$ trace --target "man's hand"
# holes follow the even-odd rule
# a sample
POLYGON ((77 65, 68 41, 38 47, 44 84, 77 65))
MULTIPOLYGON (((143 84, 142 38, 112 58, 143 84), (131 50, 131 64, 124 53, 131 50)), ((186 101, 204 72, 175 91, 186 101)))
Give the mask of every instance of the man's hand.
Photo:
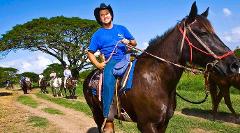
POLYGON ((98 63, 96 66, 97 68, 101 70, 104 69, 104 68, 106 64, 105 62, 100 62, 102 63, 98 63))
POLYGON ((128 45, 130 42, 130 40, 129 40, 125 38, 121 40, 121 42, 128 45))

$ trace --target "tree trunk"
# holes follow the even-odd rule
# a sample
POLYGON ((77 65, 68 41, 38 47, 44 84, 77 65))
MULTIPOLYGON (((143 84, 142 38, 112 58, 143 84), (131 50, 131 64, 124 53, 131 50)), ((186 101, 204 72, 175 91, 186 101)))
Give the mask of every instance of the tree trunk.
POLYGON ((78 72, 77 68, 71 70, 73 78, 79 79, 79 70, 78 72))

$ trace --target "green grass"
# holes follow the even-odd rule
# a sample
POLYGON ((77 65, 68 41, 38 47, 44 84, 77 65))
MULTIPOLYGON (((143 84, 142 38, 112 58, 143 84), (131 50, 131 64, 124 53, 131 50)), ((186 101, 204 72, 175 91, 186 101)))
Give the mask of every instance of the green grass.
POLYGON ((223 123, 218 121, 200 120, 197 118, 189 118, 182 116, 178 115, 174 115, 172 119, 171 119, 166 132, 169 133, 175 133, 173 132, 180 133, 188 133, 195 129, 201 129, 205 131, 206 132, 216 132, 233 133, 237 133, 240 131, 240 127, 234 127, 226 125, 223 123))
POLYGON ((52 108, 46 108, 42 109, 43 111, 49 113, 50 114, 54 114, 63 115, 64 113, 59 110, 52 108))
MULTIPOLYGON (((201 118, 201 116, 195 116, 198 118, 188 117, 176 114, 171 118, 166 132, 170 133, 174 132, 181 133, 187 133, 191 132, 195 130, 200 130, 214 132, 223 132, 236 133, 240 131, 240 126, 236 127, 232 126, 229 124, 224 124, 223 121, 212 121, 211 118, 201 118)), ((205 97, 204 86, 204 80, 203 75, 194 75, 190 73, 184 73, 177 87, 177 92, 182 96, 192 101, 199 101, 205 97)), ((192 104, 184 101, 177 96, 177 104, 176 111, 183 112, 190 112, 205 115, 210 115, 211 105, 212 107, 210 95, 205 103, 199 104, 192 104)), ((91 111, 86 103, 77 101, 71 101, 67 99, 59 98, 53 98, 43 94, 37 94, 37 96, 53 102, 68 108, 71 108, 83 112, 88 115, 92 117, 91 111)), ((139 132, 136 126, 136 123, 126 122, 124 121, 122 125, 118 123, 118 120, 114 120, 116 127, 126 133, 134 133, 139 132)), ((239 103, 240 99, 239 94, 239 90, 231 88, 231 98, 234 108, 236 112, 240 112, 240 108, 239 103)), ((230 114, 230 112, 226 106, 223 100, 222 100, 219 106, 219 111, 224 112, 230 114)), ((76 92, 79 98, 84 97, 82 91, 82 86, 83 85, 79 84, 76 92)))
MULTIPOLYGON (((204 83, 204 79, 202 75, 194 75, 190 73, 184 73, 177 87, 177 92, 182 96, 187 99, 191 101, 198 101, 202 100, 205 96, 204 83)), ((210 93, 207 99, 207 100, 207 101, 201 104, 192 104, 185 101, 178 97, 177 98, 177 106, 176 110, 181 111, 182 109, 189 108, 196 108, 200 110, 211 110, 212 108, 212 103, 210 93)), ((236 112, 240 112, 240 107, 238 103, 239 103, 240 99, 239 93, 240 91, 234 88, 231 88, 231 95, 230 95, 233 107, 234 108, 236 112)), ((224 100, 223 98, 219 106, 219 111, 222 112, 226 112, 230 113, 230 112, 224 102, 224 100)))
POLYGON ((32 126, 37 127, 39 127, 44 128, 48 126, 49 122, 46 118, 44 118, 36 116, 30 116, 29 120, 28 118, 28 124, 29 122, 32 126))
POLYGON ((33 108, 38 108, 36 107, 40 104, 36 103, 38 102, 36 101, 32 98, 30 96, 22 95, 23 96, 19 96, 17 100, 19 102, 25 105, 29 106, 33 108))
POLYGON ((35 94, 39 97, 50 101, 63 106, 67 108, 69 108, 73 109, 77 111, 81 111, 87 114, 87 115, 91 115, 92 114, 87 104, 79 101, 71 101, 67 99, 59 98, 55 98, 47 96, 48 95, 37 93, 39 94, 35 94))

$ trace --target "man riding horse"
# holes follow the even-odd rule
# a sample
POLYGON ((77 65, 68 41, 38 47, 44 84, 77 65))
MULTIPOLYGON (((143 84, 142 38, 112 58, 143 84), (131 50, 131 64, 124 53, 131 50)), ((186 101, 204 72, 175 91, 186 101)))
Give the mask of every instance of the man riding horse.
POLYGON ((108 130, 108 125, 112 126, 113 124, 113 117, 115 116, 110 116, 109 111, 111 107, 111 105, 113 101, 114 87, 116 80, 112 72, 112 70, 116 63, 118 63, 124 56, 126 54, 127 48, 125 44, 129 45, 136 46, 136 42, 134 38, 130 33, 127 28, 121 25, 117 25, 112 23, 114 15, 113 11, 111 6, 109 4, 108 6, 103 3, 99 7, 95 8, 94 13, 96 20, 102 27, 97 30, 93 35, 89 46, 88 57, 93 64, 99 69, 103 71, 103 111, 104 109, 103 114, 106 121, 106 126, 105 124, 104 130, 108 130), (101 50, 100 51, 108 61, 98 62, 94 54, 97 50, 101 50))
MULTIPOLYGON (((165 132, 169 122, 173 115, 176 108, 176 88, 179 81, 184 70, 189 70, 196 69, 196 67, 189 67, 188 63, 204 68, 209 64, 212 64, 214 71, 221 75, 227 75, 235 73, 239 70, 240 63, 232 53, 232 52, 219 38, 216 34, 210 22, 207 18, 209 9, 198 15, 196 3, 195 1, 191 8, 189 15, 185 17, 163 35, 151 40, 148 47, 144 50, 142 54, 138 56, 133 70, 131 84, 128 89, 120 92, 118 96, 121 109, 124 109, 132 121, 136 122, 139 130, 144 133, 161 133, 165 132)), ((93 36, 89 47, 88 56, 93 64, 104 72, 103 83, 103 101, 100 101, 97 96, 96 89, 91 86, 90 81, 92 80, 96 70, 89 74, 85 80, 83 86, 83 90, 85 98, 93 114, 95 122, 98 126, 99 131, 107 131, 104 129, 111 129, 108 125, 112 125, 112 121, 110 115, 112 111, 109 112, 110 104, 112 103, 114 88, 115 78, 112 73, 113 66, 122 58, 125 53, 125 44, 135 45, 132 36, 127 36, 129 32, 122 26, 112 24, 112 20, 113 14, 110 6, 103 4, 95 10, 95 15, 97 20, 102 26, 93 36), (99 63, 93 54, 98 49, 105 57, 107 59, 112 56, 111 60, 107 63, 105 62, 99 63), (122 44, 120 38, 123 34, 124 39, 122 40, 124 44, 122 44), (116 44, 118 44, 116 51, 114 50, 116 44), (105 95, 110 96, 110 98, 106 99, 105 95)), ((202 73, 201 69, 197 71, 202 73)), ((117 115, 116 117, 120 119, 117 115)))
POLYGON ((24 94, 28 94, 27 90, 31 90, 31 82, 30 78, 22 76, 21 75, 20 82, 20 86, 22 89, 24 93, 24 94))
POLYGON ((72 75, 71 70, 70 70, 68 65, 66 65, 64 72, 64 88, 66 88, 66 83, 67 79, 72 77, 72 75))

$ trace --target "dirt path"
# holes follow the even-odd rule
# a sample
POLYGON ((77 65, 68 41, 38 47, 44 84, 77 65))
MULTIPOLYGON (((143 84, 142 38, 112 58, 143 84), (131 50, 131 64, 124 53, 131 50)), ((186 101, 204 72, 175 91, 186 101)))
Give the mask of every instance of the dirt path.
MULTIPOLYGON (((46 100, 41 99, 32 94, 29 95, 34 98, 40 104, 37 108, 33 108, 17 103, 16 104, 18 107, 23 108, 28 111, 38 116, 40 116, 46 118, 53 123, 64 133, 82 133, 89 132, 89 128, 91 130, 95 129, 95 133, 97 132, 96 125, 92 118, 90 118, 83 113, 75 111, 71 109, 68 109, 64 107, 53 103, 46 100), (61 111, 62 113, 63 111, 63 115, 52 115, 41 110, 45 108, 53 108, 61 111)), ((92 130, 91 133, 94 133, 92 130)))
POLYGON ((49 125, 47 128, 43 128, 35 127, 30 124, 27 122, 30 117, 34 115, 30 112, 22 108, 17 107, 15 103, 17 98, 20 94, 16 91, 11 91, 0 88, 0 132, 3 133, 41 133, 45 132, 52 133, 60 132, 60 131, 56 126, 55 124, 49 123, 49 125))
POLYGON ((27 95, 30 96, 34 98, 39 104, 38 108, 33 108, 16 102, 16 98, 21 95, 22 92, 16 91, 11 91, 3 89, 0 89, 0 95, 1 93, 0 100, 0 110, 1 108, 0 115, 0 123, 1 121, 0 128, 0 132, 25 132, 26 128, 24 127, 27 127, 27 132, 46 132, 69 133, 96 133, 98 132, 96 126, 96 125, 93 120, 93 119, 87 116, 83 113, 69 109, 66 108, 43 99, 38 98, 33 94, 31 94, 27 95), (28 122, 26 122, 29 116, 37 116, 45 118, 52 123, 46 129, 42 129, 36 128, 26 124, 28 122), (43 111, 44 108, 53 108, 59 110, 64 114, 62 115, 50 114, 43 111), (12 129, 13 126, 17 127, 16 128, 12 129))

